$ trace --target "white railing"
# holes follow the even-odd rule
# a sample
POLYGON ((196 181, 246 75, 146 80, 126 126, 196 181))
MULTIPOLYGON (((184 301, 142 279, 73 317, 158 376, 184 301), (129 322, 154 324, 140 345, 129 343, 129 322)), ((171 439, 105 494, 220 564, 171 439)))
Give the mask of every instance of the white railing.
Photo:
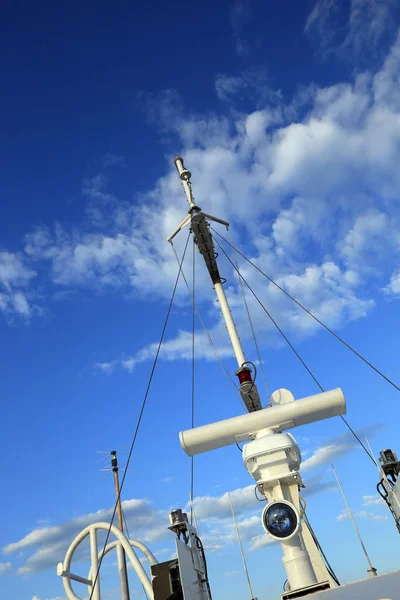
MULTIPOLYGON (((63 584, 68 600, 83 600, 72 590, 71 580, 77 581, 88 586, 89 596, 93 600, 100 600, 101 596, 100 591, 100 578, 96 577, 101 556, 105 556, 109 552, 115 548, 117 549, 118 563, 118 568, 120 573, 125 568, 123 557, 122 548, 126 555, 150 599, 154 600, 154 596, 151 582, 139 559, 133 549, 134 547, 143 552, 148 559, 151 565, 157 564, 157 560, 152 552, 142 543, 136 540, 127 539, 123 532, 115 526, 105 522, 97 522, 83 529, 74 539, 67 551, 63 563, 59 563, 57 567, 57 574, 63 577, 63 584), (89 535, 90 542, 91 567, 87 578, 76 575, 71 572, 71 564, 74 553, 78 547, 89 535), (99 552, 97 544, 97 530, 103 530, 107 531, 110 529, 111 534, 117 539, 108 544, 105 549, 99 552)), ((122 595, 122 600, 126 599, 122 595)), ((123 593, 122 586, 120 591, 123 593)))

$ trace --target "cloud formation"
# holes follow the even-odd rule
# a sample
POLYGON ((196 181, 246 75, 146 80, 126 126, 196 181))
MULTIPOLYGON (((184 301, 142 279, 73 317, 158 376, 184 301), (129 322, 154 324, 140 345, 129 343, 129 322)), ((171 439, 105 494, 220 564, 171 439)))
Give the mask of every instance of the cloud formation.
POLYGON ((29 299, 29 294, 27 290, 36 274, 34 270, 27 266, 27 261, 21 253, 12 253, 4 251, 0 253, 0 311, 7 317, 14 315, 27 319, 31 316, 34 309, 29 299))
MULTIPOLYGON (((354 512, 354 516, 357 517, 366 519, 371 520, 380 521, 387 520, 389 517, 374 513, 370 511, 362 510, 354 512)), ((349 520, 350 516, 346 508, 338 515, 337 520, 340 521, 345 520, 349 520)))
MULTIPOLYGON (((169 89, 158 98, 148 99, 151 125, 172 136, 192 171, 196 199, 205 210, 231 220, 233 239, 250 258, 333 329, 367 315, 374 308, 376 296, 398 298, 398 272, 400 216, 395 199, 400 182, 397 150, 400 139, 400 40, 396 40, 382 65, 374 72, 357 73, 352 82, 323 87, 311 85, 286 103, 279 94, 264 94, 264 106, 250 113, 193 114, 186 110, 177 93, 169 89)), ((0 310, 31 314, 27 291, 36 272, 47 275, 58 291, 84 288, 100 293, 118 291, 137 298, 168 299, 178 270, 175 258, 165 240, 186 213, 185 197, 171 160, 170 170, 149 190, 138 195, 134 204, 119 201, 112 192, 112 183, 103 172, 84 181, 83 192, 88 201, 84 221, 74 228, 41 226, 26 235, 24 254, 3 256, 3 261, 14 261, 15 270, 20 272, 19 284, 6 284, 0 298, 0 310)), ((316 324, 251 268, 239 261, 242 273, 287 334, 300 338, 315 334, 316 324)), ((226 332, 214 304, 211 287, 203 265, 198 266, 197 300, 220 354, 231 355, 226 332)), ((105 362, 99 355, 96 368, 108 374, 118 366, 130 371, 138 364, 154 357, 154 342, 143 348, 124 348, 120 355, 105 362)), ((238 284, 229 265, 221 257, 221 272, 228 277, 226 289, 244 345, 251 338, 238 284)), ((265 79, 254 80, 245 74, 217 76, 217 91, 221 99, 233 98, 252 84, 265 91, 265 79)), ((183 329, 167 341, 162 353, 165 360, 188 359, 191 334, 183 329)), ((247 296, 254 323, 264 345, 278 343, 273 327, 252 296, 247 296)), ((214 358, 201 327, 197 333, 198 358, 214 358)), ((190 304, 184 284, 178 288, 177 302, 190 304)), ((177 251, 181 256, 185 237, 185 232, 176 238, 177 251)))
POLYGON ((346 3, 335 0, 317 0, 305 23, 305 32, 318 38, 323 54, 335 54, 339 57, 357 62, 364 62, 366 57, 370 60, 380 49, 380 45, 394 33, 394 20, 393 15, 396 4, 395 0, 350 0, 346 3))
MULTIPOLYGON (((354 449, 362 449, 358 441, 353 434, 349 431, 329 442, 327 444, 316 449, 311 456, 304 460, 301 466, 301 474, 306 473, 311 470, 316 469, 330 465, 335 461, 352 451, 354 449)), ((382 428, 382 424, 378 423, 356 431, 356 433, 359 439, 363 439, 366 435, 371 436, 377 431, 382 428)))
MULTIPOLYGON (((58 525, 38 527, 19 540, 9 543, 2 548, 2 553, 6 556, 23 554, 24 561, 17 571, 18 575, 40 572, 52 568, 63 559, 66 551, 73 539, 83 528, 97 521, 110 521, 113 507, 105 509, 100 509, 94 513, 82 515, 58 525)), ((236 542, 236 534, 232 517, 228 493, 217 496, 200 496, 194 498, 194 507, 203 543, 208 552, 217 551, 236 542)), ((149 500, 141 499, 131 499, 123 502, 123 509, 131 537, 141 540, 157 553, 165 554, 169 550, 165 547, 168 539, 172 542, 173 538, 168 529, 168 510, 155 508, 149 500), (157 544, 163 542, 162 546, 157 549, 157 544)), ((261 524, 260 517, 262 503, 256 500, 254 483, 242 488, 234 489, 231 494, 242 540, 248 551, 255 551, 271 543, 271 539, 266 536, 261 524)), ((308 474, 304 479, 306 487, 302 495, 308 497, 314 494, 332 489, 334 483, 322 473, 308 474)), ((87 555, 82 553, 77 557, 80 561, 88 559, 87 555)), ((4 573, 11 568, 11 563, 0 563, 6 565, 4 573)), ((353 447, 350 443, 347 447, 347 452, 352 451, 353 447)), ((189 502, 183 510, 190 512, 189 502)), ((99 545, 103 537, 99 534, 99 545)))
MULTIPOLYGON (((364 317, 373 309, 376 297, 383 293, 395 297, 398 291, 398 271, 400 216, 395 199, 400 180, 397 167, 397 149, 400 138, 400 42, 398 37, 379 71, 359 73, 352 83, 343 83, 324 88, 311 86, 289 105, 277 100, 250 114, 238 114, 230 119, 215 115, 204 117, 187 113, 164 97, 155 124, 170 130, 177 137, 187 165, 192 169, 196 198, 201 206, 207 198, 206 210, 227 217, 232 221, 234 239, 245 239, 249 257, 331 327, 339 328, 350 321, 364 317), (257 219, 248 219, 248 206, 257 219)), ((281 298, 280 294, 247 265, 239 264, 244 276, 266 304, 284 330, 297 336, 313 334, 316 324, 281 298)), ((176 225, 182 215, 185 200, 172 167, 170 172, 159 181, 148 197, 162 197, 161 213, 169 220, 163 231, 173 230, 171 215, 172 207, 176 225)), ((249 330, 236 281, 231 276, 227 290, 244 343, 249 330)), ((275 341, 270 324, 253 298, 249 294, 249 302, 257 330, 267 344, 275 341)), ((223 100, 247 86, 246 78, 218 76, 217 91, 223 100)), ((187 358, 188 332, 180 331, 165 350, 164 358, 187 358)), ((112 363, 130 369, 146 355, 152 356, 151 345, 112 363)), ((214 319, 209 325, 221 350, 227 349, 227 339, 221 322, 214 319)), ((160 274, 151 283, 146 276, 137 274, 135 280, 153 288, 160 283, 160 274)), ((159 267, 171 264, 165 254, 159 267)), ((211 295, 208 284, 198 287, 211 295)), ((227 267, 222 259, 222 271, 229 274, 227 267)), ((204 303, 206 294, 198 299, 204 303)))

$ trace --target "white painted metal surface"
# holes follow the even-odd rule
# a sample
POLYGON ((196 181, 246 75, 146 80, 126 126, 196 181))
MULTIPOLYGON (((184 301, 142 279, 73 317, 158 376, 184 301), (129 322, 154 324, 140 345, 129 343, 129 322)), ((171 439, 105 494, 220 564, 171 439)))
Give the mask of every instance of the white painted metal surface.
POLYGON ((323 592, 319 592, 311 596, 312 600, 399 600, 400 596, 400 571, 396 571, 391 573, 378 576, 370 579, 367 579, 341 586, 331 590, 327 590, 323 592))
POLYGON ((302 425, 340 415, 346 413, 346 405, 344 396, 340 388, 279 405, 268 407, 258 411, 196 428, 180 432, 180 442, 182 447, 189 456, 191 456, 233 444, 240 441, 250 440, 257 431, 267 428, 276 428, 282 430, 286 430, 302 425))
POLYGON ((239 368, 244 364, 246 360, 239 337, 225 294, 223 287, 221 283, 215 283, 214 287, 221 309, 222 314, 225 321, 226 326, 232 346, 239 368))
POLYGON ((310 557, 302 542, 302 536, 298 533, 286 541, 284 539, 281 543, 283 554, 282 562, 284 566, 289 584, 291 590, 297 590, 317 583, 317 579, 311 563, 310 557))
MULTIPOLYGON (((98 568, 98 560, 97 537, 97 531, 95 527, 89 527, 90 547, 90 551, 91 559, 92 571, 97 574, 98 568)), ((92 600, 100 600, 100 577, 98 577, 93 580, 89 590, 92 600)), ((69 571, 69 565, 68 568, 69 571)))
POLYGON ((199 566, 193 555, 193 549, 188 545, 177 539, 176 542, 176 549, 179 566, 180 577, 184 598, 184 600, 209 600, 206 592, 200 582, 201 578, 205 575, 201 573, 195 568, 199 566))
POLYGON ((299 471, 301 462, 301 457, 300 450, 294 437, 288 433, 276 433, 270 430, 262 430, 256 434, 256 439, 249 443, 244 445, 242 452, 242 456, 244 464, 247 470, 258 483, 268 483, 270 480, 274 482, 278 480, 282 482, 288 478, 293 479, 293 473, 299 471))

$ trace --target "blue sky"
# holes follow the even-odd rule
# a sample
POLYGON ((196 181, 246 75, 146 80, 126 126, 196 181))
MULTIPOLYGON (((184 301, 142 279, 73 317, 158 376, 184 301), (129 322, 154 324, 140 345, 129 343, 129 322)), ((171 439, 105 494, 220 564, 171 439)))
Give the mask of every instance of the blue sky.
MULTIPOLYGON (((4 491, 0 499, 0 584, 5 598, 51 600, 65 597, 55 567, 75 534, 90 521, 109 518, 114 497, 111 478, 100 479, 97 450, 119 448, 131 440, 177 270, 175 258, 165 239, 186 213, 186 201, 171 159, 179 152, 192 172, 195 197, 203 209, 231 221, 234 244, 398 383, 399 232, 400 64, 399 10, 394 3, 369 0, 286 2, 237 1, 233 2, 135 6, 127 2, 32 6, 26 2, 3 5, 0 35, 2 148, 0 247, 1 423, 4 491)), ((130 534, 146 542, 164 561, 173 553, 173 538, 166 529, 169 509, 187 504, 191 463, 179 446, 178 431, 190 427, 191 305, 181 284, 123 493, 130 534)), ((330 464, 334 462, 355 512, 374 565, 382 572, 395 568, 399 539, 389 513, 376 499, 376 470, 337 418, 293 431, 302 449, 310 519, 340 579, 347 581, 366 576, 366 565, 334 485, 330 464)), ((200 529, 208 554, 214 598, 241 598, 247 591, 225 492, 233 492, 255 594, 260 598, 277 598, 285 579, 279 546, 267 545, 259 520, 261 510, 236 446, 195 458, 195 496, 200 529)), ((246 264, 239 263, 243 273, 326 388, 342 387, 347 398, 349 423, 362 435, 367 433, 376 453, 385 446, 398 450, 398 393, 301 313, 246 264)), ((201 424, 244 412, 237 396, 227 383, 197 321, 196 423, 201 424)), ((318 392, 313 381, 281 341, 257 305, 249 298, 265 366, 269 392, 285 386, 298 398, 318 392)), ((203 265, 197 259, 196 299, 215 343, 231 373, 236 366, 203 265)), ((227 261, 220 260, 227 291, 249 361, 256 357, 237 283, 227 261)), ((111 556, 102 572, 104 597, 116 598, 117 579, 111 556)), ((175 240, 181 254, 186 234, 175 240)), ((84 557, 75 570, 87 572, 84 557)), ((190 252, 184 270, 190 274, 190 252)), ((268 399, 259 380, 264 405, 268 399)), ((142 594, 132 575, 132 588, 142 594)))

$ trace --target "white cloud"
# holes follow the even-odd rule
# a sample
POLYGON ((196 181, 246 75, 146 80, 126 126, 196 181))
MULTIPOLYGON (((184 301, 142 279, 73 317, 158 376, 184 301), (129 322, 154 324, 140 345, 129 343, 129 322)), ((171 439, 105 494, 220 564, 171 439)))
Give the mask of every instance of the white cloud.
POLYGON ((251 14, 251 9, 250 0, 234 0, 230 13, 230 22, 232 29, 235 51, 238 56, 246 56, 249 52, 249 47, 243 37, 243 30, 249 21, 251 14))
MULTIPOLYGON (((363 518, 365 519, 379 521, 387 520, 388 517, 386 516, 379 515, 370 511, 360 510, 353 513, 355 517, 363 518)), ((346 508, 338 515, 337 520, 340 521, 345 520, 349 520, 350 516, 346 508)))
MULTIPOLYGON (((43 599, 44 600, 67 600, 65 596, 57 596, 55 597, 43 599)), ((32 598, 32 600, 41 600, 39 596, 35 595, 32 598)))
POLYGON ((0 311, 4 313, 6 317, 11 317, 15 315, 26 319, 30 317, 32 313, 35 309, 29 301, 26 289, 29 287, 32 279, 36 276, 36 272, 27 266, 23 255, 16 253, 12 253, 4 251, 0 253, 0 311))
POLYGON ((119 155, 114 154, 110 152, 104 156, 103 161, 103 166, 106 167, 112 167, 117 166, 122 167, 126 167, 126 161, 124 157, 119 155))
POLYGON ((382 497, 378 495, 364 495, 363 498, 363 506, 369 506, 380 505, 384 504, 384 501, 382 497))
MULTIPOLYGON (((19 540, 8 544, 1 549, 4 555, 23 553, 25 563, 16 571, 20 575, 38 572, 51 568, 63 559, 67 548, 81 529, 97 521, 110 521, 113 508, 99 510, 94 513, 85 514, 60 524, 36 528, 19 540)), ((194 507, 203 543, 207 551, 218 551, 229 545, 236 544, 237 540, 228 493, 215 496, 199 496, 194 498, 194 507)), ((154 508, 150 501, 143 499, 131 499, 123 502, 123 508, 131 537, 141 540, 150 547, 164 540, 173 539, 168 529, 168 509, 154 508)), ((255 483, 230 491, 242 540, 248 550, 254 551, 265 546, 271 542, 263 530, 260 518, 263 505, 255 496, 255 483)), ((303 495, 307 497, 320 492, 332 490, 333 482, 325 477, 324 473, 304 477, 305 489, 303 495)), ((347 440, 346 435, 338 438, 338 445, 343 448, 342 453, 351 451, 354 446, 342 440, 347 440)), ((172 551, 164 546, 155 551, 160 554, 172 551)), ((78 560, 88 559, 88 555, 82 552, 78 560)), ((189 502, 184 509, 189 514, 191 506, 189 502)), ((318 466, 326 462, 326 455, 322 461, 316 461, 318 466)), ((365 503, 371 497, 365 496, 365 503)), ((319 456, 318 450, 313 456, 319 456)), ((101 544, 101 533, 99 539, 101 544)))
POLYGON ((373 57, 373 52, 379 52, 381 42, 386 40, 394 30, 394 20, 393 12, 397 3, 393 0, 351 0, 345 4, 336 0, 317 0, 307 19, 305 27, 306 33, 314 34, 320 39, 322 53, 334 53, 343 58, 359 60, 373 57), (343 23, 343 13, 349 5, 345 26, 343 23))
MULTIPOLYGON (((234 238, 237 239, 236 226, 239 220, 252 245, 247 251, 252 260, 332 327, 339 328, 350 321, 364 317, 374 306, 374 297, 398 262, 400 216, 393 199, 400 183, 396 149, 400 140, 400 94, 398 90, 400 58, 400 43, 398 39, 381 68, 375 75, 364 73, 356 76, 353 83, 339 84, 324 88, 310 88, 307 100, 311 107, 302 117, 287 122, 288 107, 281 102, 278 109, 275 103, 248 115, 240 115, 231 120, 214 115, 207 117, 186 114, 182 107, 165 109, 159 119, 179 137, 186 163, 192 170, 196 198, 201 206, 207 198, 206 210, 232 219, 234 238), (248 219, 248 206, 257 219, 248 219)), ((310 318, 282 300, 280 294, 245 265, 243 273, 285 331, 309 335, 317 328, 310 318)), ((173 206, 175 225, 184 212, 184 197, 172 167, 170 172, 160 180, 148 197, 162 197, 160 215, 173 206)), ((164 356, 170 360, 188 357, 189 332, 181 331, 168 344, 164 356)), ((234 307, 240 333, 245 343, 248 330, 236 283, 231 276, 227 290, 234 307)), ((133 369, 136 363, 154 355, 154 346, 149 346, 105 366, 106 371, 124 361, 124 368, 133 369)), ((243 86, 243 77, 220 77, 216 78, 218 94, 224 99, 243 86)), ((257 303, 250 298, 251 308, 257 329, 267 344, 271 342, 270 326, 257 303)), ((152 290, 160 279, 165 259, 158 256, 152 283, 145 273, 136 273, 133 283, 152 290)), ((213 321, 211 331, 223 349, 227 349, 227 339, 222 327, 213 321)), ((386 291, 395 290, 397 279, 393 278, 386 291)), ((222 259, 221 272, 230 274, 227 268, 222 259)), ((165 231, 174 229, 170 219, 165 231)), ((209 291, 206 284, 198 289, 209 291)), ((198 300, 204 303, 205 293, 198 300)), ((174 264, 169 273, 176 272, 174 264)))
MULTIPOLYGON (((10 543, 3 547, 3 554, 8 555, 23 551, 25 553, 32 552, 18 570, 19 575, 41 571, 53 567, 58 562, 63 560, 66 550, 79 531, 91 523, 98 521, 110 521, 113 508, 108 509, 101 509, 96 512, 80 516, 56 526, 37 528, 16 542, 10 543)), ((123 502, 123 507, 129 530, 132 537, 136 537, 146 543, 156 542, 169 534, 166 528, 167 518, 167 513, 154 509, 148 500, 131 499, 123 502)))
POLYGON ((10 562, 0 562, 0 576, 4 574, 8 573, 12 571, 12 563, 10 562))
POLYGON ((400 297, 400 271, 396 271, 391 275, 389 283, 385 286, 382 290, 386 295, 396 297, 400 297))
POLYGON ((261 109, 258 114, 268 116, 265 126, 282 122, 281 108, 282 94, 271 87, 269 78, 267 72, 264 68, 253 68, 242 71, 239 75, 218 74, 215 79, 215 88, 217 96, 220 101, 235 105, 244 99, 250 100, 255 108, 261 109), (266 111, 264 107, 271 105, 266 111))
POLYGON ((263 533, 258 535, 253 538, 249 547, 249 551, 255 551, 265 547, 272 544, 276 543, 267 533, 263 533))
MULTIPOLYGON (((359 443, 352 433, 348 432, 333 440, 329 443, 316 449, 311 456, 304 461, 301 466, 301 473, 302 473, 323 467, 332 463, 355 449, 361 449, 359 443)), ((380 424, 375 424, 361 430, 355 432, 361 440, 366 435, 372 435, 383 426, 380 424)))
MULTIPOLYGON (((250 73, 217 76, 216 91, 223 101, 241 94, 253 95, 264 86, 263 105, 247 115, 229 110, 227 114, 194 114, 186 111, 178 94, 171 89, 156 97, 142 97, 151 114, 151 125, 174 136, 176 143, 192 172, 196 199, 206 211, 231 219, 234 240, 260 266, 332 326, 337 328, 366 315, 374 306, 374 296, 385 286, 386 295, 397 290, 400 217, 394 199, 400 184, 397 149, 400 139, 400 40, 396 41, 380 69, 356 74, 353 81, 320 88, 312 84, 287 103, 268 89, 268 78, 260 71, 255 82, 250 73), (239 230, 245 243, 239 241, 239 230)), ((40 227, 26 236, 25 255, 16 255, 25 269, 27 255, 37 271, 50 271, 52 282, 57 287, 120 292, 164 300, 169 299, 178 268, 174 256, 165 240, 185 214, 185 198, 171 160, 168 172, 148 191, 137 196, 135 205, 118 201, 112 192, 111 182, 102 172, 84 181, 83 192, 89 202, 82 224, 70 230, 57 224, 54 228, 40 227)), ((284 329, 302 336, 315 332, 315 323, 292 306, 246 265, 242 271, 284 329)), ((204 267, 198 267, 197 299, 221 348, 228 349, 226 334, 217 317, 210 318, 212 294, 204 267)), ((154 346, 125 349, 123 355, 98 362, 98 369, 108 373, 118 366, 131 370, 135 364, 154 356, 154 346)), ((32 310, 24 285, 0 292, 0 308, 26 314, 32 310)), ((248 328, 232 269, 221 259, 221 274, 229 276, 227 289, 245 343, 248 328)), ((170 341, 164 355, 171 360, 187 356, 189 333, 183 330, 170 341)), ((250 299, 256 327, 267 344, 275 341, 266 318, 254 300, 250 299)), ((184 284, 178 288, 178 303, 188 302, 184 284)), ((207 358, 206 344, 199 332, 200 354, 207 358)), ((186 237, 184 232, 175 239, 180 254, 186 237)), ((24 272, 27 289, 34 272, 24 272)))

